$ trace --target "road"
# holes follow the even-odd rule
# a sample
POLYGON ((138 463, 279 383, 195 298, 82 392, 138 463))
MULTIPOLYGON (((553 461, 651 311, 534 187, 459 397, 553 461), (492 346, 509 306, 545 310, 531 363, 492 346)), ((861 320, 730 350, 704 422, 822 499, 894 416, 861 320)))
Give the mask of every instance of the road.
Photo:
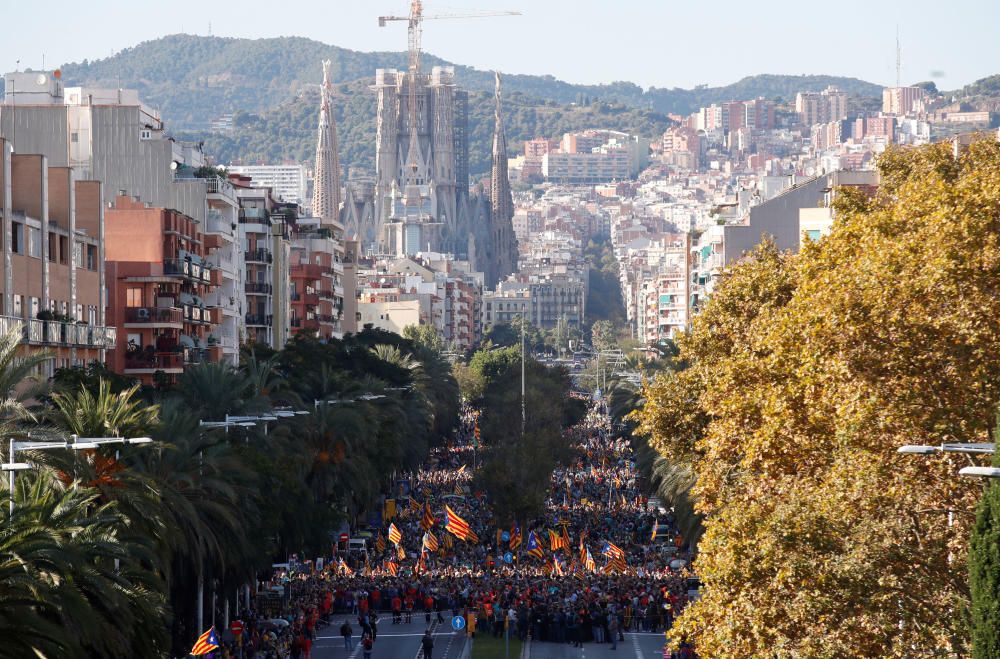
POLYGON ((619 642, 616 650, 612 650, 610 644, 601 644, 587 643, 581 648, 575 648, 567 644, 541 643, 537 642, 531 644, 531 659, 619 659, 623 658, 648 659, 661 659, 663 655, 664 636, 660 633, 626 633, 624 642, 619 642))
MULTIPOLYGON (((378 626, 378 631, 372 654, 372 659, 417 659, 422 656, 422 652, 418 655, 421 645, 420 641, 427 627, 423 619, 423 614, 414 615, 414 623, 395 625, 391 624, 391 615, 384 614, 378 626)), ((333 617, 331 625, 318 631, 312 654, 312 659, 363 659, 360 647, 359 629, 356 619, 352 619, 354 650, 348 653, 344 647, 343 638, 338 633, 344 617, 333 617)), ((432 659, 459 659, 465 640, 465 632, 457 634, 447 625, 434 627, 435 645, 432 659)))

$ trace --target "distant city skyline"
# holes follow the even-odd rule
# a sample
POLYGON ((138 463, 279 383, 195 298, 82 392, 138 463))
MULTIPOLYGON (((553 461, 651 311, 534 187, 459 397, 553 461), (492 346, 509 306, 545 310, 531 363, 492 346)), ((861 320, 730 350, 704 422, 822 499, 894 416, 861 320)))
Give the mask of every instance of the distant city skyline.
MULTIPOLYGON (((720 0, 707 12, 695 3, 672 3, 649 0, 620 0, 615 3, 582 0, 445 0, 449 5, 425 2, 425 14, 505 10, 522 11, 522 16, 425 22, 423 37, 424 51, 456 63, 515 74, 550 75, 574 84, 597 84, 628 80, 644 87, 722 86, 754 74, 825 74, 860 78, 877 84, 894 85, 896 76, 895 34, 898 26, 902 47, 902 83, 934 80, 941 90, 954 90, 976 80, 1000 72, 1000 45, 991 34, 1000 17, 1000 4, 981 0, 953 0, 943 12, 941 3, 914 0, 904 5, 854 0, 830 4, 799 3, 791 9, 720 0)), ((6 35, 0 46, 0 62, 4 71, 44 67, 51 68, 70 62, 101 59, 145 41, 180 32, 213 36, 259 38, 296 35, 359 51, 402 51, 406 45, 405 22, 378 28, 376 18, 381 14, 406 15, 408 0, 372 0, 362 3, 322 3, 317 0, 294 0, 280 4, 255 0, 228 5, 176 0, 148 14, 113 0, 93 0, 85 13, 78 2, 13 3, 5 0, 6 35)))

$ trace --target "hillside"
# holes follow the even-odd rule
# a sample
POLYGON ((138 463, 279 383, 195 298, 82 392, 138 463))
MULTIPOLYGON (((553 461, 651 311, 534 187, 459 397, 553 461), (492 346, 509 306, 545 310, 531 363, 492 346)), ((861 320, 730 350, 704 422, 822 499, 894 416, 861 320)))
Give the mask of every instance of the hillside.
MULTIPOLYGON (((376 68, 406 68, 404 52, 358 52, 299 37, 244 39, 176 34, 145 42, 104 59, 67 64, 62 67, 67 84, 84 84, 115 87, 118 83, 139 90, 143 99, 161 110, 172 128, 201 128, 219 114, 241 111, 262 112, 295 97, 302 90, 321 81, 321 59, 331 59, 336 83, 372 79, 376 68)), ((701 87, 692 90, 651 88, 647 90, 627 81, 600 85, 576 85, 547 76, 509 75, 505 77, 506 90, 562 104, 585 103, 595 99, 663 112, 688 113, 705 103, 758 96, 791 98, 797 90, 819 90, 832 83, 853 95, 879 96, 881 87, 857 79, 832 76, 796 76, 762 75, 745 78, 729 86, 701 87)), ((491 91, 493 83, 493 73, 454 64, 459 84, 471 91, 491 91)), ((448 63, 428 53, 423 60, 426 67, 448 63)))
MULTIPOLYGON (((233 119, 234 131, 228 135, 206 132, 180 132, 178 138, 205 141, 205 150, 222 163, 241 161, 248 163, 310 160, 314 155, 318 106, 318 90, 311 88, 305 90, 295 99, 263 112, 236 112, 233 119)), ((535 100, 515 91, 505 97, 505 126, 512 155, 522 151, 522 141, 541 135, 557 135, 567 131, 595 127, 605 127, 636 132, 650 137, 661 134, 671 123, 664 114, 599 101, 583 106, 567 106, 535 100)), ((352 167, 370 172, 374 162, 376 100, 374 95, 367 92, 367 81, 335 85, 334 106, 340 141, 341 162, 345 170, 352 167)), ((489 171, 494 122, 492 93, 472 92, 469 101, 470 173, 480 175, 489 171)))

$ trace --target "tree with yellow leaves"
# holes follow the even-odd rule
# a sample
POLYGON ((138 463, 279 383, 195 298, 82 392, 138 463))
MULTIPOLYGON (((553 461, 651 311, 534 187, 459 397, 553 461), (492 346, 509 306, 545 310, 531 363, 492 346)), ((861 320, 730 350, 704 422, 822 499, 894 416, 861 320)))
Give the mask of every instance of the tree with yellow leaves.
POLYGON ((688 370, 662 375, 645 387, 639 429, 666 458, 688 461, 697 476, 695 494, 707 528, 695 566, 704 582, 703 597, 683 612, 671 637, 693 639, 703 657, 870 657, 917 656, 939 650, 965 652, 968 644, 967 541, 980 486, 955 476, 969 458, 948 454, 923 459, 896 454, 902 444, 987 440, 1000 394, 1000 144, 983 140, 955 159, 948 144, 887 151, 880 159, 881 188, 873 198, 845 190, 838 195, 832 234, 790 256, 767 244, 731 269, 679 347, 688 370))

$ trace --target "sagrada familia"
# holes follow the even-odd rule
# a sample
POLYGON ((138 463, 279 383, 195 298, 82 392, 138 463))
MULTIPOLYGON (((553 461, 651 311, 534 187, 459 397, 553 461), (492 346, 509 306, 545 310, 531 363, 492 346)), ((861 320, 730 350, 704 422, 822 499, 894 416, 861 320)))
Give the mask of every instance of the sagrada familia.
POLYGON ((404 257, 427 251, 449 253, 460 259, 468 259, 475 270, 483 272, 486 286, 490 289, 517 268, 517 244, 512 225, 514 209, 507 168, 507 152, 501 108, 501 77, 496 76, 494 140, 489 190, 480 184, 470 190, 468 166, 468 93, 456 87, 452 67, 434 67, 429 75, 378 69, 374 88, 378 96, 375 181, 350 181, 341 206, 337 134, 331 107, 330 61, 325 61, 314 177, 313 214, 321 218, 339 218, 349 238, 359 240, 365 254, 404 257))

